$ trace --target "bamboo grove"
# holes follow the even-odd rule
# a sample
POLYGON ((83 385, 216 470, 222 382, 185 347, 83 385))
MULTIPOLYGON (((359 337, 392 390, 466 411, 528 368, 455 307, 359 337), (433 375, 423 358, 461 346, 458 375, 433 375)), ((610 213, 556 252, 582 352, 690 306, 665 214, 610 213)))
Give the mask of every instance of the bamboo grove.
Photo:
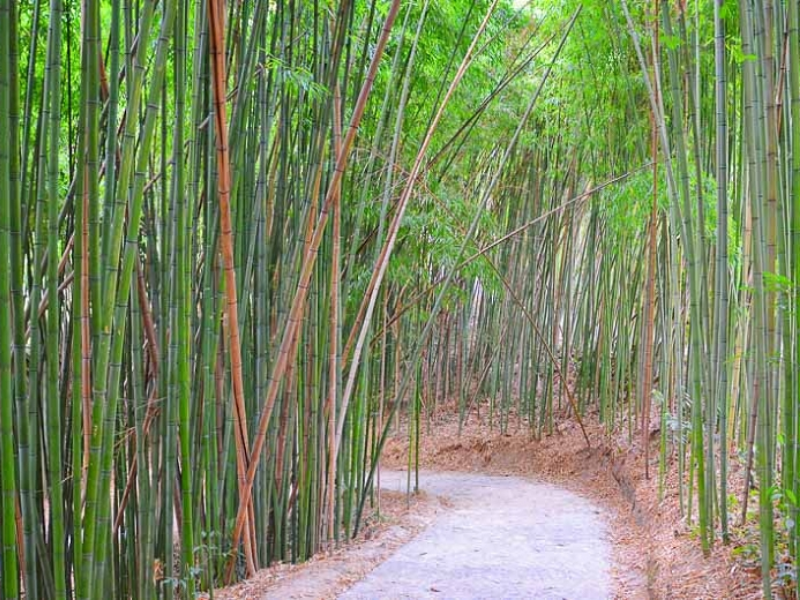
MULTIPOLYGON (((469 240, 495 223, 486 208, 540 94, 528 95, 503 130, 489 136, 477 125, 519 79, 543 89, 575 17, 551 17, 549 32, 511 5, 495 2, 240 2, 172 0, 3 3, 0 7, 0 182, 0 318, 2 433, 2 598, 187 598, 248 575, 276 561, 302 561, 354 534, 372 497, 370 479, 394 402, 382 390, 403 398, 422 347, 420 333, 452 298, 444 284, 436 309, 418 302, 408 317, 389 327, 387 318, 427 282, 415 259, 431 255, 432 228, 471 219, 469 240), (389 263, 395 249, 405 247, 411 259, 389 263), (450 196, 435 212, 429 191, 450 196)), ((436 261, 437 266, 466 253, 467 242, 436 261)), ((452 230, 454 244, 465 232, 452 230)))
POLYGON ((764 591, 796 588, 800 497, 800 375, 800 19, 797 2, 768 0, 463 1, 193 0, 0 0, 0 598, 188 598, 250 575, 275 561, 302 561, 351 537, 373 514, 380 452, 391 432, 410 435, 409 465, 416 464, 418 438, 443 404, 457 409, 462 421, 478 409, 500 430, 524 426, 537 438, 553 430, 558 419, 600 420, 611 438, 637 445, 664 493, 674 491, 705 552, 752 527, 758 532, 764 591))
POLYGON ((536 437, 553 430, 558 415, 570 414, 582 428, 582 419, 598 417, 612 440, 626 438, 644 457, 645 476, 657 477, 662 495, 671 486, 705 553, 717 544, 756 535, 764 595, 797 594, 800 484, 798 434, 800 323, 800 53, 798 3, 769 0, 551 3, 564 12, 579 4, 585 9, 550 88, 551 103, 535 114, 531 126, 536 138, 507 169, 496 202, 502 235, 472 258, 493 262, 498 280, 493 289, 480 285, 448 325, 466 332, 451 350, 438 349, 449 337, 428 341, 437 351, 434 368, 449 355, 466 362, 468 376, 456 385, 463 417, 479 398, 489 397, 489 419, 502 429, 525 422, 536 437))

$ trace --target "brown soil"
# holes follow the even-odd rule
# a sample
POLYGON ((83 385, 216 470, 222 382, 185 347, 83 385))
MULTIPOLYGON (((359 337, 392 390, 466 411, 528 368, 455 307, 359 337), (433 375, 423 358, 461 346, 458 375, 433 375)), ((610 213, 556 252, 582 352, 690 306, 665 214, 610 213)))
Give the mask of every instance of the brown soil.
MULTIPOLYGON (((614 577, 617 598, 680 599, 753 599, 762 597, 757 571, 731 555, 739 540, 726 547, 717 542, 709 557, 703 557, 698 539, 680 513, 674 475, 666 480, 664 499, 658 500, 658 449, 651 451, 650 479, 644 478, 644 460, 636 446, 627 444, 627 439, 610 438, 593 418, 585 426, 592 446, 589 450, 578 425, 572 421, 562 422, 554 433, 538 441, 531 439, 529 427, 511 426, 505 435, 472 417, 459 435, 456 418, 448 411, 442 411, 422 437, 420 445, 420 467, 433 470, 466 471, 527 476, 557 484, 596 502, 606 509, 613 546, 614 577)), ((408 441, 402 431, 388 441, 382 464, 402 469, 407 463, 408 441)), ((734 471, 731 478, 734 484, 741 479, 734 471)))
POLYGON ((254 600, 258 599, 305 600, 326 600, 335 598, 389 557, 396 549, 409 541, 430 523, 438 513, 447 508, 447 501, 421 493, 410 496, 401 493, 381 491, 380 513, 374 512, 365 520, 367 524, 356 539, 329 553, 322 553, 301 564, 278 564, 258 572, 255 577, 230 587, 215 591, 214 598, 221 600, 254 600))
MULTIPOLYGON (((612 575, 616 598, 659 600, 754 600, 762 597, 756 561, 733 556, 737 549, 757 544, 753 527, 733 528, 731 545, 723 546, 718 540, 708 557, 703 556, 697 534, 680 513, 674 466, 666 479, 664 497, 659 501, 657 435, 652 438, 650 478, 644 478, 644 459, 636 441, 629 443, 627 435, 609 436, 591 415, 584 420, 592 448, 588 447, 578 425, 572 420, 561 421, 553 434, 534 441, 527 426, 511 425, 504 435, 472 414, 460 434, 454 412, 440 409, 421 436, 419 467, 433 471, 459 471, 527 477, 561 486, 598 504, 604 512, 612 545, 612 575)), ((320 600, 338 596, 429 525, 438 513, 448 508, 448 500, 421 494, 409 498, 402 494, 383 491, 380 518, 373 517, 358 539, 329 554, 320 555, 301 565, 278 565, 260 571, 255 578, 215 593, 222 600, 273 598, 320 600)), ((408 457, 407 433, 401 428, 387 443, 381 464, 390 469, 406 469, 408 457)), ((742 469, 732 460, 729 491, 741 497, 742 469)))

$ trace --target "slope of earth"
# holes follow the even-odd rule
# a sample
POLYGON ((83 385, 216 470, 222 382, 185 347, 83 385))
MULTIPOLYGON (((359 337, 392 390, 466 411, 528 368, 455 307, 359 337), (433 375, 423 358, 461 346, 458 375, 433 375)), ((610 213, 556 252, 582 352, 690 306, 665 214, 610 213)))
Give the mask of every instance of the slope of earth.
MULTIPOLYGON (((665 495, 659 500, 657 478, 644 479, 642 454, 625 439, 611 437, 590 417, 586 426, 591 445, 589 449, 578 426, 568 419, 560 423, 552 435, 533 440, 527 427, 512 422, 504 435, 473 414, 460 432, 453 411, 442 410, 426 424, 420 441, 421 493, 408 495, 389 470, 406 470, 408 463, 408 435, 402 427, 389 438, 382 460, 380 516, 373 512, 356 541, 300 565, 276 565, 259 572, 255 578, 214 594, 222 600, 254 599, 321 600, 337 598, 365 576, 369 585, 373 568, 377 577, 395 552, 401 561, 410 552, 403 547, 442 518, 449 521, 458 510, 460 490, 442 489, 435 478, 458 472, 479 478, 489 475, 527 479, 530 485, 546 482, 584 498, 600 510, 601 531, 594 540, 607 536, 610 593, 606 596, 621 599, 676 600, 702 599, 753 600, 761 597, 758 570, 731 555, 731 548, 717 544, 709 557, 703 557, 695 533, 680 514, 673 475, 668 476, 665 495)), ((359 592, 366 588, 356 587, 342 599, 403 597, 359 592)), ((448 597, 433 583, 413 598, 448 597)), ((505 502, 488 497, 485 505, 497 508, 496 520, 503 520, 505 502)), ((733 548, 748 541, 734 537, 733 548)), ((654 462, 650 472, 658 472, 654 462)))
MULTIPOLYGON (((450 600, 492 598, 514 599, 519 598, 603 600, 611 597, 609 570, 610 551, 606 539, 605 525, 598 509, 585 499, 555 486, 512 477, 457 473, 422 472, 420 477, 422 489, 427 493, 450 498, 454 507, 439 516, 426 530, 400 549, 342 596, 341 600, 446 598, 450 600)), ((407 477, 400 471, 383 474, 383 488, 401 490, 407 477)))
MULTIPOLYGON (((703 557, 697 537, 680 515, 674 482, 667 481, 667 493, 659 501, 657 478, 644 479, 642 453, 622 439, 610 438, 594 419, 587 419, 586 430, 591 443, 589 449, 579 427, 571 420, 560 422, 553 434, 534 441, 527 426, 512 422, 504 435, 472 413, 460 432, 454 411, 442 410, 424 428, 419 447, 420 468, 439 471, 459 471, 522 476, 553 483, 592 500, 602 508, 608 521, 612 553, 612 573, 616 598, 644 598, 656 600, 749 600, 761 597, 759 574, 732 557, 732 548, 717 544, 709 557, 703 557)), ((408 440, 402 429, 387 441, 382 463, 388 468, 403 468, 407 465, 408 440)), ((651 466, 651 472, 657 472, 657 466, 651 466)))

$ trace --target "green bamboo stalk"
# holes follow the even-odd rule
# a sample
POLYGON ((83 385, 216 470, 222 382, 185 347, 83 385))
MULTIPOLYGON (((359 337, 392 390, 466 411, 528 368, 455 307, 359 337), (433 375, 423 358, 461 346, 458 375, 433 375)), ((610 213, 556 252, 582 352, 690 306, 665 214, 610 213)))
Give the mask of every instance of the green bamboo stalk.
POLYGON ((48 302, 46 354, 47 359, 47 406, 46 413, 49 447, 49 471, 51 526, 51 539, 53 559, 54 593, 57 600, 66 599, 65 533, 63 491, 63 472, 61 397, 59 391, 59 324, 58 268, 59 256, 58 247, 59 175, 59 161, 61 118, 61 22, 61 0, 54 0, 51 4, 51 17, 48 37, 49 41, 47 75, 51 83, 50 112, 47 171, 48 193, 47 277, 48 302))
MULTIPOLYGON (((87 485, 87 495, 85 519, 84 556, 85 567, 79 582, 79 598, 91 598, 90 594, 98 594, 103 581, 110 520, 110 505, 107 492, 110 482, 122 350, 127 319, 127 305, 138 242, 138 234, 142 213, 145 168, 150 146, 165 67, 168 42, 175 15, 175 2, 167 2, 162 17, 144 125, 140 136, 138 164, 133 180, 129 180, 133 159, 134 143, 132 119, 127 120, 114 214, 113 237, 106 268, 108 287, 104 287, 103 332, 94 371, 94 397, 92 446, 87 485), (122 269, 118 268, 127 193, 129 183, 133 185, 122 269)), ((140 46, 135 68, 139 73, 133 89, 141 91, 145 40, 154 7, 149 2, 143 11, 140 32, 140 46)), ((134 91, 129 99, 128 115, 134 114, 140 96, 134 91)))
MULTIPOLYGON (((11 285, 11 265, 10 261, 11 233, 10 202, 4 201, 0 203, 0 435, 2 439, 0 443, 0 462, 3 466, 0 482, 2 489, 2 553, 3 593, 6 600, 15 600, 19 595, 16 533, 15 526, 16 485, 13 422, 13 379, 11 353, 12 338, 11 301, 9 293, 11 285)), ((10 19, 11 15, 10 0, 4 0, 0 5, 0 121, 6 128, 9 124, 10 102, 10 53, 9 40, 11 28, 10 19)), ((8 145, 1 145, 0 150, 0 198, 10 198, 10 158, 8 145)))
MULTIPOLYGON (((720 470, 719 504, 723 543, 729 542, 727 499, 727 454, 728 381, 727 376, 728 348, 728 318, 729 314, 728 297, 729 290, 728 269, 728 194, 727 190, 728 176, 727 148, 728 144, 727 105, 727 80, 725 74, 725 31, 720 12, 722 8, 722 0, 715 0, 714 7, 716 98, 717 228, 715 304, 715 352, 716 360, 714 382, 716 393, 715 407, 720 417, 719 424, 720 441, 719 446, 720 470)), ((714 421, 707 415, 708 421, 714 421)))
MULTIPOLYGON (((14 373, 14 386, 17 416, 27 414, 27 395, 26 360, 24 271, 25 263, 24 246, 25 228, 22 220, 23 210, 22 171, 18 152, 9 152, 10 236, 11 289, 14 345, 13 351, 14 373)), ((22 426, 17 428, 17 442, 20 494, 24 542, 23 550, 25 574, 23 579, 27 598, 37 599, 36 562, 29 559, 35 555, 35 541, 34 525, 36 521, 33 491, 33 482, 35 474, 30 467, 35 464, 31 459, 35 452, 31 445, 28 426, 22 426)), ((18 42, 18 10, 15 2, 9 2, 9 126, 8 145, 13 149, 20 147, 19 121, 18 42)), ((35 10, 32 39, 38 26, 38 3, 35 10)), ((25 120, 27 129, 30 120, 25 120)), ((33 94, 27 94, 27 98, 31 98, 33 94)), ((30 61, 35 64, 35 57, 30 61)))
MULTIPOLYGON (((800 147, 800 127, 795 126, 791 127, 791 145, 792 149, 790 202, 791 212, 791 238, 793 279, 795 283, 793 301, 794 305, 794 326, 795 336, 791 369, 796 371, 800 353, 796 332, 800 330, 800 288, 796 284, 800 279, 800 152, 795 151, 800 147)), ((797 522, 798 474, 797 467, 800 461, 797 431, 798 414, 796 408, 792 408, 785 419, 785 443, 787 447, 784 475, 785 486, 790 487, 795 499, 791 504, 790 512, 795 522, 794 532, 795 544, 800 537, 800 526, 797 522)), ((789 3, 788 7, 790 96, 791 102, 791 120, 793 124, 800 123, 800 57, 800 50, 797 46, 800 42, 798 8, 795 3, 789 3)), ((796 398, 798 390, 788 390, 787 398, 796 398)), ((799 555, 796 546, 793 550, 795 558, 799 555)))

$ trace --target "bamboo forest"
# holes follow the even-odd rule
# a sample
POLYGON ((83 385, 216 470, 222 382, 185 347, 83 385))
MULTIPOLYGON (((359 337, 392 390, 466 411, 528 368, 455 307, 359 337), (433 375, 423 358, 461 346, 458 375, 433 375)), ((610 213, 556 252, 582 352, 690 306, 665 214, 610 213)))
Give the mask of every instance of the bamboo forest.
MULTIPOLYGON (((597 459, 596 448, 626 448, 634 474, 663 510, 675 506, 665 538, 686 537, 697 568, 722 559, 729 574, 747 573, 748 595, 695 595, 690 597, 797 598, 800 573, 800 1, 783 0, 0 0, 0 599, 210 599, 276 565, 323 561, 381 522, 380 472, 386 449, 401 442, 410 490, 425 487, 426 445, 447 418, 457 435, 479 417, 490 439, 558 444, 572 430, 580 445, 575 463, 597 459)), ((646 596, 618 592, 596 597, 684 598, 652 583, 646 596)), ((484 501, 502 514, 502 502, 487 491, 484 501)))

